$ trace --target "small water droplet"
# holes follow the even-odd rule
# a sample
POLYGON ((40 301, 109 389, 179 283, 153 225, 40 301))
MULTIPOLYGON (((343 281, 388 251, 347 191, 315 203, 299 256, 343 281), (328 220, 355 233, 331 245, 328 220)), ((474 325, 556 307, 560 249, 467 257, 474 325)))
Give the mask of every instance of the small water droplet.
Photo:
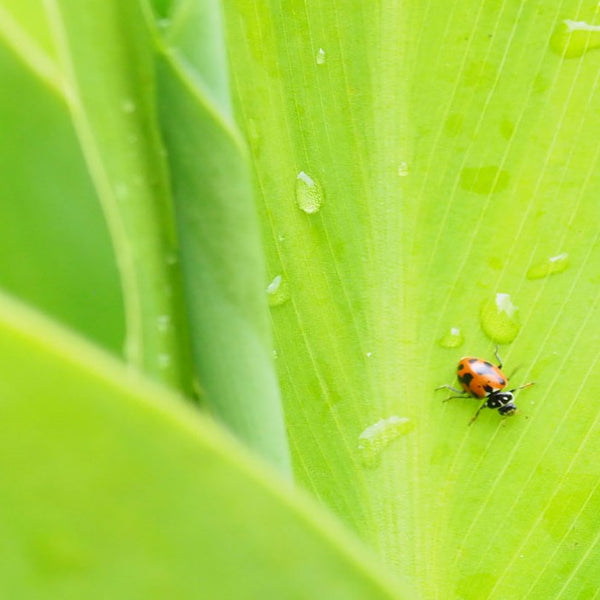
POLYGON ((512 342, 520 331, 520 324, 518 316, 518 307, 514 305, 508 293, 497 293, 495 298, 484 301, 481 307, 480 313, 481 327, 491 340, 500 344, 504 344, 512 342))
POLYGON ((268 285, 266 289, 270 306, 278 306, 286 302, 289 298, 289 291, 287 283, 281 275, 277 275, 268 285))
POLYGON ((372 354, 372 352, 367 352, 365 356, 368 358, 371 358, 372 354))
POLYGON ((316 62, 318 65, 322 65, 326 63, 327 57, 326 58, 326 53, 323 48, 319 48, 319 49, 316 54, 316 62))
POLYGON ((170 329, 172 324, 172 320, 171 315, 167 314, 157 316, 157 327, 160 332, 165 332, 170 329))
POLYGON ((160 29, 167 29, 171 24, 171 19, 166 18, 162 18, 157 20, 157 24, 160 29))
POLYGON ((439 341, 440 345, 445 348, 456 348, 461 346, 464 342, 464 337, 459 328, 451 327, 444 335, 439 341))
POLYGON ((563 272, 567 269, 569 264, 568 253, 565 252, 549 258, 541 262, 534 265, 527 271, 527 279, 537 279, 544 278, 550 275, 563 272))
POLYGON ((324 197, 319 183, 303 171, 298 173, 296 181, 296 200, 300 209, 307 214, 313 214, 318 212, 323 204, 324 197))
POLYGON ((550 48, 557 54, 565 58, 576 58, 582 56, 586 51, 594 49, 600 48, 600 25, 593 25, 583 21, 576 21, 567 19, 560 23, 551 38, 550 43, 550 48))
POLYGON ((466 167, 461 170, 460 175, 460 186, 465 190, 480 194, 490 194, 499 192, 505 190, 508 186, 510 177, 508 172, 500 169, 496 166, 484 166, 474 168, 466 167))
POLYGON ((278 354, 277 350, 274 349, 272 352, 272 356, 273 360, 277 360, 278 358, 278 354))
POLYGON ((122 111, 129 114, 135 112, 136 108, 136 106, 135 102, 131 99, 127 98, 122 101, 121 107, 122 111))
POLYGON ((404 161, 399 164, 398 171, 398 175, 401 177, 405 177, 409 175, 409 169, 408 164, 404 161))
POLYGON ((374 468, 379 464, 381 452, 395 439, 408 433, 414 429, 414 424, 409 418, 393 415, 386 419, 382 419, 374 424, 366 428, 359 436, 358 449, 360 453, 362 463, 365 467, 374 468))

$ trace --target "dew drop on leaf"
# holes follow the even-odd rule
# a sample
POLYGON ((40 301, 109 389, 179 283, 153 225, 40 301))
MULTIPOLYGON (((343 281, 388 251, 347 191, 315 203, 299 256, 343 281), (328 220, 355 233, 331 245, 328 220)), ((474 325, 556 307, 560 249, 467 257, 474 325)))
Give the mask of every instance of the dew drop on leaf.
POLYGON ((491 340, 500 344, 504 344, 512 342, 520 331, 520 322, 518 316, 518 307, 514 305, 509 294, 505 293, 497 293, 494 298, 484 301, 481 306, 480 315, 480 320, 482 329, 491 340))
POLYGON ((276 275, 268 285, 266 289, 270 306, 278 306, 286 302, 289 298, 289 291, 287 283, 281 275, 276 275))
POLYGON ((461 346, 464 342, 464 337, 459 328, 452 327, 440 338, 439 343, 442 347, 447 348, 456 348, 461 346))
POLYGON ((382 419, 367 428, 360 434, 359 439, 358 448, 363 466, 370 468, 374 468, 379 464, 381 452, 394 440, 408 433, 414 429, 414 424, 409 418, 393 415, 385 419, 382 419))
POLYGON ((566 270, 569 264, 568 257, 568 253, 565 252, 549 258, 532 266, 527 272, 527 279, 537 279, 544 278, 550 275, 560 273, 566 270))
POLYGON ((296 200, 299 208, 307 214, 313 214, 319 211, 323 203, 324 197, 320 184, 306 173, 302 171, 297 175, 296 184, 296 200))
POLYGON ((319 49, 316 54, 316 61, 317 65, 322 65, 326 63, 326 59, 327 59, 325 50, 323 48, 319 48, 319 49))
POLYGON ((581 56, 589 50, 600 48, 600 25, 593 25, 583 21, 576 21, 567 19, 560 23, 552 36, 550 40, 550 47, 554 53, 565 58, 576 58, 581 56))

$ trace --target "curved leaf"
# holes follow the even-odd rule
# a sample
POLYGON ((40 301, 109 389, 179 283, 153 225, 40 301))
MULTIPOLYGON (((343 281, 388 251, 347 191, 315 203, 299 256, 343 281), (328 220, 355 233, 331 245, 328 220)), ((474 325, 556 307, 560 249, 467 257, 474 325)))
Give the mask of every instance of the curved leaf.
POLYGON ((0 352, 3 373, 0 383, 0 503, 2 574, 0 589, 2 597, 28 599, 103 598, 301 598, 400 598, 398 585, 387 578, 363 549, 326 515, 264 467, 220 429, 201 416, 183 400, 154 385, 97 350, 8 299, 0 297, 0 352))

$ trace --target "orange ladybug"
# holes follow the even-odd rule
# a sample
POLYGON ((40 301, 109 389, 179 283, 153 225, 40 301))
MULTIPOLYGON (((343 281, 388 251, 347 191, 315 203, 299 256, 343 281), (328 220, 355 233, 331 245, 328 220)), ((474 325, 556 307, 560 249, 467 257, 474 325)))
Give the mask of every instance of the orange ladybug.
POLYGON ((498 349, 496 348, 495 355, 498 361, 498 367, 481 358, 471 357, 464 357, 460 359, 457 369, 458 380, 462 387, 462 391, 450 385, 443 385, 435 389, 448 389, 457 394, 448 397, 444 400, 460 397, 472 397, 485 400, 471 419, 469 424, 474 422, 483 408, 497 409, 501 416, 511 416, 518 410, 514 402, 514 394, 517 390, 532 386, 534 382, 527 383, 513 389, 503 391, 509 381, 502 371, 502 362, 498 354, 498 349))

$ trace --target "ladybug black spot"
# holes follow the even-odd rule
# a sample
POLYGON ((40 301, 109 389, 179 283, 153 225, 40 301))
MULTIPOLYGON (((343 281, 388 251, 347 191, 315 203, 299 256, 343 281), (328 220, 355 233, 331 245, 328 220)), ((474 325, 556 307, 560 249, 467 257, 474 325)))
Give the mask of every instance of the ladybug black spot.
POLYGON ((473 379, 473 375, 470 373, 465 373, 464 375, 460 376, 459 377, 459 381, 464 384, 468 386, 473 379))

